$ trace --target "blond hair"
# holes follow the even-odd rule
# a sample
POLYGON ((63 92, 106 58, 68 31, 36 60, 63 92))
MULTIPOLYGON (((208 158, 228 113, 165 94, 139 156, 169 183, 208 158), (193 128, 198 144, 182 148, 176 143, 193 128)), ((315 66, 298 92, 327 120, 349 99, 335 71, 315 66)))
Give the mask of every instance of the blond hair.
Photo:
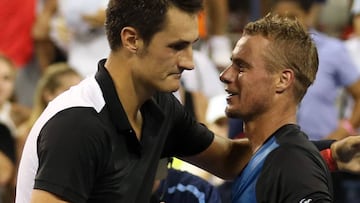
POLYGON ((296 19, 292 19, 287 17, 282 17, 278 15, 273 15, 269 13, 263 18, 257 21, 249 23, 244 29, 244 35, 260 35, 270 40, 270 44, 264 52, 264 59, 270 72, 274 72, 288 68, 294 71, 295 75, 295 80, 294 93, 296 102, 300 102, 310 85, 314 82, 319 63, 317 50, 315 44, 308 33, 304 29, 300 22, 296 19))

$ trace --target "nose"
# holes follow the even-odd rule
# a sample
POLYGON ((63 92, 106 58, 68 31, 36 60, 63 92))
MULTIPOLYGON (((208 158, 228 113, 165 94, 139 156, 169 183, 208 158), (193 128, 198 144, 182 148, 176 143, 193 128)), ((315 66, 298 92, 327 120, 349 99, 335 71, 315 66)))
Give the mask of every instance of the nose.
POLYGON ((223 70, 220 74, 220 81, 226 84, 228 84, 232 82, 235 75, 231 68, 231 65, 229 66, 223 70))
POLYGON ((190 70, 194 69, 195 63, 194 65, 193 54, 193 50, 191 46, 189 46, 189 47, 181 52, 178 57, 179 62, 179 67, 185 70, 190 70))

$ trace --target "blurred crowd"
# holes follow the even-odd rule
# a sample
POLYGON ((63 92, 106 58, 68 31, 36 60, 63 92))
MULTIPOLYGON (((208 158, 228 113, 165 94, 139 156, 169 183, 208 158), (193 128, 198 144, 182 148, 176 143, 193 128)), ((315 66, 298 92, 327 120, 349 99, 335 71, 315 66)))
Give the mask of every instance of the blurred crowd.
MULTIPOLYGON (((359 134, 360 124, 360 0, 312 0, 297 1, 305 4, 295 8, 287 1, 265 0, 205 0, 204 10, 199 16, 199 27, 200 39, 194 47, 195 70, 184 72, 182 76, 182 87, 174 94, 194 116, 217 134, 235 139, 242 136, 242 121, 226 118, 224 111, 226 104, 224 88, 219 79, 219 73, 230 64, 231 51, 235 42, 239 37, 244 25, 263 16, 269 12, 276 12, 280 14, 304 19, 304 24, 312 35, 318 48, 320 65, 315 83, 309 90, 299 108, 298 120, 301 127, 312 140, 326 139, 341 139, 348 136, 359 134), (306 16, 300 16, 298 9, 306 16)), ((97 70, 97 62, 108 55, 110 51, 104 29, 105 11, 108 0, 14 0, 10 1, 0 1, 0 24, 3 29, 0 33, 0 182, 0 203, 13 202, 15 193, 17 168, 26 137, 37 118, 51 100, 97 70)), ((333 175, 336 202, 347 203, 360 202, 360 177, 353 174, 337 173, 333 175)), ((219 190, 224 202, 229 202, 228 183, 202 170, 180 160, 174 159, 171 166, 177 169, 189 172, 204 179, 219 190)))

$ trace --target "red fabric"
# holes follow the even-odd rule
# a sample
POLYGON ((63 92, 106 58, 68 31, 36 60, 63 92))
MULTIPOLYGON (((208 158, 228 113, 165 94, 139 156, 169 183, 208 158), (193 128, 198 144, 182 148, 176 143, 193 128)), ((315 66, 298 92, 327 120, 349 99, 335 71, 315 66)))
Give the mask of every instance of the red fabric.
POLYGON ((321 151, 320 152, 321 154, 326 163, 329 168, 330 171, 332 172, 337 171, 338 168, 336 163, 332 156, 331 151, 331 149, 329 148, 321 151))
POLYGON ((0 53, 10 58, 18 66, 16 67, 21 67, 27 63, 31 59, 33 51, 33 42, 31 34, 32 27, 34 23, 35 17, 35 8, 36 0, 0 0, 0 29, 1 27, 0 36, 0 53))

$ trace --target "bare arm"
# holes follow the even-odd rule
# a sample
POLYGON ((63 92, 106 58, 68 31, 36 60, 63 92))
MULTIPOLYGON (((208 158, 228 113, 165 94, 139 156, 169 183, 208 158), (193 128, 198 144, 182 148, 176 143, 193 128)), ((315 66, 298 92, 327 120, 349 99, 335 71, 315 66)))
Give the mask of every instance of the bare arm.
POLYGON ((49 64, 51 64, 55 57, 55 49, 54 45, 49 36, 50 28, 50 22, 57 9, 57 0, 46 0, 43 7, 42 11, 37 15, 35 23, 32 30, 32 35, 34 39, 36 56, 40 66, 40 71, 44 71, 49 64))
POLYGON ((226 34, 227 30, 228 20, 228 4, 227 0, 206 0, 205 2, 205 6, 208 13, 208 17, 211 24, 209 29, 210 35, 222 35, 226 34))
POLYGON ((31 199, 31 203, 65 203, 67 202, 60 199, 60 198, 48 192, 41 190, 34 189, 32 193, 31 199))
POLYGON ((238 175, 248 162, 251 156, 251 151, 249 143, 247 139, 239 139, 233 140, 219 136, 215 136, 214 140, 210 146, 206 150, 195 156, 185 158, 185 160, 193 164, 210 172, 211 173, 224 179, 233 179, 238 175))
MULTIPOLYGON (((349 121, 353 127, 355 129, 360 127, 360 80, 359 80, 353 84, 346 89, 347 91, 352 97, 354 101, 354 105, 352 111, 351 118, 350 116, 349 121)), ((336 139, 336 140, 344 138, 351 135, 351 134, 340 125, 338 125, 340 126, 325 139, 336 139)))

